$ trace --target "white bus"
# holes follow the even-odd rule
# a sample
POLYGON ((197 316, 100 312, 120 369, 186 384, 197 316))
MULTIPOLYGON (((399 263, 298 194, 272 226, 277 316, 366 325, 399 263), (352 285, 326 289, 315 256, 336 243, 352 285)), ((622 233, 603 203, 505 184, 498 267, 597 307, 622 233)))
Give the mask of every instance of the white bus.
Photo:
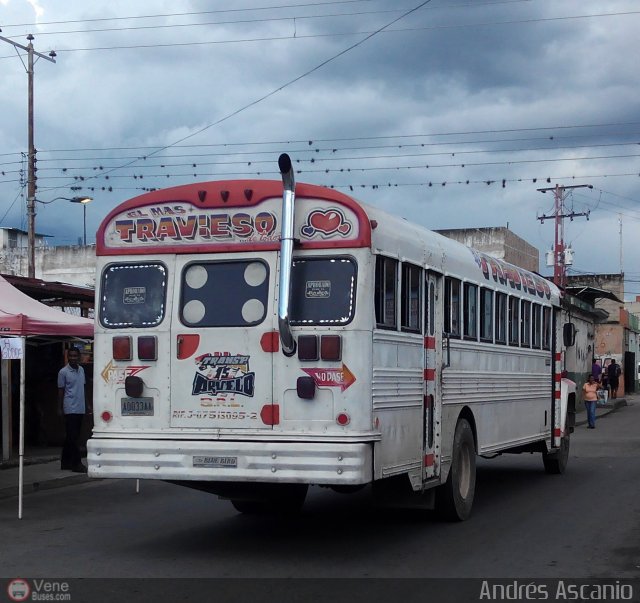
POLYGON ((541 452, 548 473, 565 472, 576 397, 571 382, 561 378, 561 335, 559 290, 547 280, 357 201, 330 188, 295 183, 289 156, 280 156, 281 181, 245 180, 198 183, 150 192, 123 203, 108 215, 98 231, 95 357, 96 374, 93 435, 87 447, 90 477, 160 479, 211 492, 230 500, 239 512, 290 511, 300 508, 311 483, 346 493, 370 484, 379 498, 418 501, 452 520, 468 518, 474 497, 476 456, 512 452, 541 452))

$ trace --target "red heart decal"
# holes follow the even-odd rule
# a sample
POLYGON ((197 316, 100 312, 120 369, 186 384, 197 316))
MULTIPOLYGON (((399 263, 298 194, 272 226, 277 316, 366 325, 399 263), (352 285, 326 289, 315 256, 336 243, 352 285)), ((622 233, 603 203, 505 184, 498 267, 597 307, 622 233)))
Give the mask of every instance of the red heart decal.
POLYGON ((310 224, 316 229, 326 234, 330 234, 338 230, 342 222, 342 216, 335 211, 331 210, 325 212, 318 210, 310 215, 310 224))

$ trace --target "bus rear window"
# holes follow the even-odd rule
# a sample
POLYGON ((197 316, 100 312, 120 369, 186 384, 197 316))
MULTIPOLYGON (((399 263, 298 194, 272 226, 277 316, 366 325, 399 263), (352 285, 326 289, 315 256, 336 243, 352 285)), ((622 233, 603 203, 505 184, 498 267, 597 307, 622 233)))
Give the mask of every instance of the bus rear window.
POLYGON ((110 265, 105 268, 102 277, 100 308, 100 323, 107 328, 144 328, 157 326, 163 320, 165 312, 166 282, 166 269, 162 264, 154 263, 132 264, 110 265))
POLYGON ((352 259, 335 257, 333 258, 298 258, 293 260, 291 280, 291 298, 290 321, 292 325, 314 324, 331 325, 345 325, 351 321, 355 310, 356 264, 352 259))
POLYGON ((183 324, 192 327, 242 327, 256 325, 263 321, 267 311, 269 286, 269 269, 267 264, 257 259, 247 261, 232 261, 192 263, 185 267, 182 277, 180 317, 183 324))

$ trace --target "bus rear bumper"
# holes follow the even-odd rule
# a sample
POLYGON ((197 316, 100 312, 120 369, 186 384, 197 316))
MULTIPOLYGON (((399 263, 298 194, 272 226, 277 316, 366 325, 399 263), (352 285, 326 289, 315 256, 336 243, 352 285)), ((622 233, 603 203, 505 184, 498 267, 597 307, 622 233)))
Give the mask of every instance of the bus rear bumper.
POLYGON ((300 483, 330 485, 360 485, 372 482, 373 452, 373 443, 301 442, 257 442, 199 441, 104 439, 93 438, 88 441, 87 450, 88 475, 95 478, 129 478, 171 480, 217 481, 247 481, 273 483, 300 483))

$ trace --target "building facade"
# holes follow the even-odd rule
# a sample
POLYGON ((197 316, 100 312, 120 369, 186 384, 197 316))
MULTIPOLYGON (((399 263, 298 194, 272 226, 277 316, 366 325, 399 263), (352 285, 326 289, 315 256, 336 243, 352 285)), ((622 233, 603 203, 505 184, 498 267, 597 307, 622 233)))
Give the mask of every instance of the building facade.
POLYGON ((618 394, 621 395, 625 392, 635 392, 638 386, 638 361, 640 357, 640 320, 625 307, 624 298, 624 273, 616 274, 599 274, 572 276, 567 278, 567 289, 580 298, 590 300, 595 308, 606 313, 607 317, 599 320, 595 326, 593 357, 605 368, 613 358, 621 366, 622 372, 618 394))
POLYGON ((438 230, 436 232, 489 255, 533 272, 539 272, 539 250, 518 236, 506 227, 487 227, 483 228, 450 229, 438 230))
MULTIPOLYGON (((95 245, 49 246, 45 235, 35 235, 35 277, 45 281, 66 283, 83 287, 95 287, 95 245)), ((27 256, 28 238, 26 232, 18 229, 10 228, 0 228, 0 273, 17 276, 26 276, 28 272, 28 263, 27 256)))

